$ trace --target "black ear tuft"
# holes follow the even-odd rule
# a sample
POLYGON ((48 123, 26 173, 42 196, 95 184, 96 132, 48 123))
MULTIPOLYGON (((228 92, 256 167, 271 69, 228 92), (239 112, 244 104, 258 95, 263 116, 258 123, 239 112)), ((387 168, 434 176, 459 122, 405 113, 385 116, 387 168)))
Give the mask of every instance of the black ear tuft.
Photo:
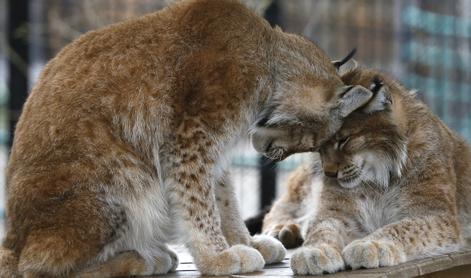
POLYGON ((370 89, 375 95, 381 89, 384 84, 381 79, 377 76, 374 76, 373 78, 373 82, 371 86, 370 85, 370 89))
POLYGON ((332 63, 337 70, 339 70, 341 66, 348 62, 355 54, 356 52, 356 48, 353 48, 348 55, 341 60, 333 61, 332 63))

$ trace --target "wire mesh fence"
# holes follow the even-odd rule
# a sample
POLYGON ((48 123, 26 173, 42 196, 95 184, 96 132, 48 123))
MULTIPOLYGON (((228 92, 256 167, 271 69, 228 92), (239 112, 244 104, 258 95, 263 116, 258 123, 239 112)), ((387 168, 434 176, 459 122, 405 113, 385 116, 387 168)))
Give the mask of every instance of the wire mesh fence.
MULTIPOLYGON (((447 1, 431 0, 415 1, 359 0, 355 1, 333 0, 299 0, 295 1, 247 0, 248 4, 262 15, 269 9, 277 24, 287 31, 301 34, 316 42, 334 59, 342 57, 354 47, 358 49, 356 57, 360 64, 380 69, 393 75, 411 89, 417 89, 419 97, 423 100, 451 127, 471 142, 471 0, 451 0, 447 1)), ((30 63, 26 73, 32 86, 44 64, 66 44, 85 32, 112 23, 160 9, 172 2, 168 0, 95 0, 74 1, 70 0, 34 0, 29 2, 30 16, 25 35, 29 45, 30 63)), ((245 139, 241 139, 232 155, 232 172, 237 194, 241 201, 244 218, 256 214, 262 205, 260 195, 260 158, 245 139)), ((7 98, 19 92, 7 91, 7 59, 14 59, 14 52, 10 51, 6 36, 7 0, 0 0, 0 114, 1 170, 6 165, 8 129, 7 114, 7 98)), ((276 181, 278 194, 283 191, 283 181, 292 170, 306 159, 306 154, 294 156, 276 166, 276 181)), ((0 210, 4 204, 0 201, 0 210)), ((23 30, 17 31, 20 36, 23 30)))
POLYGON ((420 1, 402 1, 368 0, 350 1, 334 0, 332 1, 280 1, 283 25, 286 30, 301 33, 315 41, 333 57, 342 57, 353 47, 359 48, 356 58, 361 64, 380 69, 393 75, 409 88, 418 90, 419 97, 439 116, 451 127, 471 142, 471 56, 471 1, 465 0, 439 1, 430 0, 420 1))

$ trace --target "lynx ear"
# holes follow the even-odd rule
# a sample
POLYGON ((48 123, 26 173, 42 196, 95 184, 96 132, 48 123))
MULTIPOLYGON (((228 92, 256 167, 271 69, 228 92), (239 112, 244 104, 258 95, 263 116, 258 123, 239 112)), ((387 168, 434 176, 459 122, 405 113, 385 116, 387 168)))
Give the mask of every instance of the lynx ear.
POLYGON ((342 94, 340 98, 338 107, 342 118, 347 117, 351 113, 367 103, 373 97, 373 92, 359 85, 355 86, 349 86, 346 91, 342 94))
POLYGON ((356 52, 356 48, 354 48, 347 54, 348 55, 341 60, 338 60, 332 61, 332 63, 337 70, 338 70, 351 59, 352 59, 356 52))
POLYGON ((371 99, 362 110, 363 112, 368 113, 372 113, 382 111, 389 109, 392 103, 391 93, 390 92, 383 84, 379 79, 375 79, 374 82, 371 87, 371 91, 372 91, 374 95, 371 99))

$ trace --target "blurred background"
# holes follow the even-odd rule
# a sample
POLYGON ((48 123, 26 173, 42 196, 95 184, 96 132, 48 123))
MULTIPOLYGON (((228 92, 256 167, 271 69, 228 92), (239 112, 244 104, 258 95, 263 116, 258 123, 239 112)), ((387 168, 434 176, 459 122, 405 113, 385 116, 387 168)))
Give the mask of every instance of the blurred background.
MULTIPOLYGON (((314 41, 334 59, 341 59, 355 46, 358 50, 355 58, 363 65, 380 69, 393 75, 410 88, 417 89, 419 97, 452 128, 471 143, 471 0, 426 0, 422 1, 354 0, 246 0, 247 4, 274 25, 278 25, 286 31, 300 34, 314 41)), ((43 66, 65 45, 85 32, 116 22, 158 10, 172 2, 161 0, 0 0, 0 222, 4 215, 4 171, 15 124, 28 93, 37 80, 43 66)), ((271 203, 273 198, 283 192, 283 182, 290 171, 306 158, 306 154, 296 155, 281 163, 275 165, 259 157, 242 137, 232 157, 232 175, 240 201, 244 218, 252 216, 271 203)))

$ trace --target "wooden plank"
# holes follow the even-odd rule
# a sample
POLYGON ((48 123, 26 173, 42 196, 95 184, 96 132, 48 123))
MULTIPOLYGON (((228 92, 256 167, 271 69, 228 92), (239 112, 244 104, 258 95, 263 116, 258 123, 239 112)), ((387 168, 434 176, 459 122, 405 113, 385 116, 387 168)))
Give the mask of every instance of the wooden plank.
POLYGON ((471 261, 471 250, 466 250, 468 251, 463 251, 450 254, 450 258, 452 258, 456 265, 462 265, 469 264, 471 261))
POLYGON ((414 261, 416 264, 419 270, 419 275, 423 275, 428 273, 432 273, 441 270, 450 268, 454 266, 453 261, 448 255, 444 255, 436 257, 423 259, 424 260, 418 260, 414 261))
POLYGON ((445 270, 428 274, 420 277, 429 278, 441 278, 445 277, 462 278, 469 278, 471 275, 471 265, 464 265, 460 266, 445 270))
MULTIPOLYGON (((332 274, 323 275, 323 277, 334 278, 379 278, 412 277, 430 274, 426 277, 442 277, 438 274, 449 275, 453 275, 443 277, 467 277, 462 275, 471 273, 471 250, 427 258, 414 260, 406 263, 395 266, 371 269, 348 270, 332 274), (428 276, 432 273, 436 273, 436 276, 428 276)), ((289 259, 294 250, 289 250, 286 258, 280 263, 266 266, 263 271, 252 273, 233 275, 229 277, 294 277, 289 265, 289 259)), ((193 263, 191 257, 185 249, 181 247, 176 247, 181 261, 176 273, 173 273, 158 277, 202 277, 193 263)))

